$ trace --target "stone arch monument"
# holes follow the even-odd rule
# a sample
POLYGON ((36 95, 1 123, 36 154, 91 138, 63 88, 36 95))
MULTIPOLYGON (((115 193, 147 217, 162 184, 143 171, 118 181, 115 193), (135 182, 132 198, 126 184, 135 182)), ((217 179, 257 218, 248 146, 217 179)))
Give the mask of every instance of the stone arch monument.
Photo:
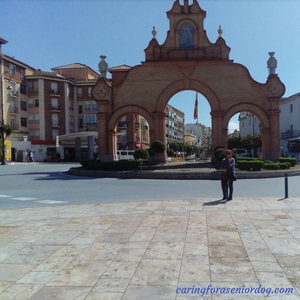
MULTIPOLYGON (((156 39, 156 31, 154 26, 152 32, 153 36, 145 50, 145 61, 135 67, 123 66, 109 69, 113 78, 109 80, 102 76, 97 82, 93 89, 92 94, 98 105, 98 145, 99 157, 104 160, 111 160, 116 159, 116 140, 118 120, 127 112, 140 114, 147 119, 150 129, 150 142, 157 140, 166 141, 165 122, 165 109, 168 102, 173 95, 183 90, 194 90, 205 96, 211 106, 212 128, 212 147, 220 146, 227 147, 227 126, 230 119, 234 114, 243 111, 248 111, 258 116, 261 122, 262 140, 262 154, 264 159, 276 160, 279 156, 280 150, 279 121, 279 102, 285 91, 285 87, 275 72, 277 61, 273 56, 275 52, 271 52, 267 65, 270 71, 266 83, 259 83, 253 80, 247 68, 235 62, 229 58, 230 49, 222 36, 223 32, 220 25, 216 42, 212 43, 208 40, 203 24, 206 15, 205 11, 201 9, 197 0, 193 0, 191 5, 188 0, 184 0, 182 5, 176 0, 167 15, 170 27, 165 41, 161 46, 156 39)), ((161 162, 165 162, 165 155, 161 157, 161 162)))

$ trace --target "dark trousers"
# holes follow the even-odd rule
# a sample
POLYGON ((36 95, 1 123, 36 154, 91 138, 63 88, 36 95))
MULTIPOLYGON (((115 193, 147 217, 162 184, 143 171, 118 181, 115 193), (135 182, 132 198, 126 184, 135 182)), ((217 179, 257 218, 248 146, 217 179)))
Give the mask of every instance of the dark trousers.
POLYGON ((233 180, 231 179, 229 179, 225 177, 225 178, 221 180, 221 184, 223 193, 223 197, 229 198, 228 197, 232 198, 233 192, 233 180), (228 188, 229 190, 229 195, 228 192, 228 188))

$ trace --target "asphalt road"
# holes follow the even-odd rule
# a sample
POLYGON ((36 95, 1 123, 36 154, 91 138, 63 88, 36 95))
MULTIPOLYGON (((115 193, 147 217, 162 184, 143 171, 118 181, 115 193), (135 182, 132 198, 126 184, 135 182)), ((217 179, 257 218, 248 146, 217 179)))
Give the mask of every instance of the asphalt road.
MULTIPOLYGON (((28 207, 61 205, 98 203, 117 202, 188 199, 197 199, 202 198, 216 200, 221 199, 221 187, 219 181, 202 180, 172 180, 118 179, 76 177, 65 174, 65 171, 74 166, 79 164, 21 163, 20 164, 0 165, 0 209, 21 208, 28 207)), ((285 187, 284 178, 275 178, 271 179, 257 179, 239 180, 234 183, 234 198, 274 198, 283 199, 285 195, 285 187)), ((288 197, 299 197, 300 202, 300 176, 288 177, 288 197)))

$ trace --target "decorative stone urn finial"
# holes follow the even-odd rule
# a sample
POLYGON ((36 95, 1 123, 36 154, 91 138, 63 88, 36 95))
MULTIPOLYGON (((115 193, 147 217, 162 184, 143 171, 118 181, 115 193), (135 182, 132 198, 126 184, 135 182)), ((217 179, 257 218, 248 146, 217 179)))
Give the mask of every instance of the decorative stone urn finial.
POLYGON ((275 70, 277 67, 277 61, 275 57, 274 56, 275 52, 270 52, 268 53, 270 56, 267 62, 267 68, 269 68, 269 74, 275 74, 275 70))
POLYGON ((157 30, 156 32, 155 27, 156 26, 153 26, 152 35, 153 35, 153 39, 156 39, 157 30))
POLYGON ((106 56, 102 55, 100 57, 101 60, 98 65, 98 68, 101 75, 101 77, 105 77, 106 79, 106 73, 108 69, 108 65, 106 61, 105 62, 106 56))
POLYGON ((222 38, 222 35, 223 31, 221 27, 221 25, 219 25, 218 34, 219 34, 219 38, 222 38))

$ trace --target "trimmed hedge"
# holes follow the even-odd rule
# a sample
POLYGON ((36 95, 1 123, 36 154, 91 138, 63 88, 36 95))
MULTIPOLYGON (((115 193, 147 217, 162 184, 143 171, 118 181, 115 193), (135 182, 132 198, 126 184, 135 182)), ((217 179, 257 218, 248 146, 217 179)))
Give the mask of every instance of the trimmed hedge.
POLYGON ((290 163, 290 164, 293 168, 297 163, 297 162, 296 158, 286 157, 281 157, 277 160, 281 163, 285 163, 286 162, 290 163))
POLYGON ((92 163, 98 163, 102 161, 98 158, 95 159, 80 159, 79 162, 82 166, 84 168, 88 167, 87 166, 87 164, 92 163))
POLYGON ((119 161, 115 161, 95 162, 91 162, 87 164, 86 169, 89 170, 94 170, 113 171, 123 171, 134 170, 138 168, 140 164, 141 163, 137 160, 121 160, 119 161))
POLYGON ((259 171, 263 168, 264 164, 264 162, 260 160, 254 159, 248 160, 250 159, 244 159, 242 160, 238 160, 238 168, 241 170, 255 171, 259 171))
POLYGON ((271 161, 265 161, 264 164, 263 168, 269 170, 274 170, 285 169, 289 169, 291 165, 289 162, 275 162, 275 163, 271 161))

